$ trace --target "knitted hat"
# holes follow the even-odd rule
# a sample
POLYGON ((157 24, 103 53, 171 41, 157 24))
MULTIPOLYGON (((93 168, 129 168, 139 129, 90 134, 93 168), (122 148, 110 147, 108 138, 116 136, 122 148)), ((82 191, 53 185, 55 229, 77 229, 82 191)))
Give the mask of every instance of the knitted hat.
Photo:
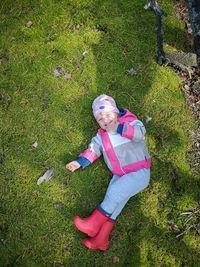
POLYGON ((116 105, 115 100, 111 97, 104 94, 101 95, 95 99, 92 105, 93 113, 95 118, 100 113, 104 111, 107 112, 114 112, 119 113, 119 111, 116 105))

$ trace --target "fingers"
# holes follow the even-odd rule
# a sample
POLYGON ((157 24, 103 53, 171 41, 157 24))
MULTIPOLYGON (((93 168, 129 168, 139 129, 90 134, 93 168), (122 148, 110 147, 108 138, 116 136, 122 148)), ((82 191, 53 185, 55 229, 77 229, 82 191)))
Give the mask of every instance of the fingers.
POLYGON ((80 167, 80 164, 77 162, 74 161, 69 163, 66 165, 66 168, 72 172, 73 172, 80 167))
POLYGON ((75 168, 73 164, 68 164, 67 163, 66 168, 72 172, 74 172, 75 168))

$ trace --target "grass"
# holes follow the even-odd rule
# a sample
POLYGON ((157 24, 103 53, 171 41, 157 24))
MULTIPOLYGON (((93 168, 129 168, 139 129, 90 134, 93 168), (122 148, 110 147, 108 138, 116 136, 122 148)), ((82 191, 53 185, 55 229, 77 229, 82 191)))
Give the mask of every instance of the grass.
MULTIPOLYGON (((1 195, 0 258, 0 266, 174 266, 199 266, 199 237, 193 229, 176 239, 176 236, 184 227, 179 213, 198 208, 199 194, 199 178, 192 173, 186 159, 186 154, 193 141, 188 133, 195 128, 195 119, 191 114, 179 87, 180 81, 172 69, 158 66, 155 61, 156 51, 155 18, 153 12, 143 10, 147 1, 119 1, 109 0, 99 1, 79 0, 15 1, 3 0, 0 5, 1 15, 0 69, 1 117, 1 149, 0 153, 1 195), (92 100, 102 92, 114 97, 119 107, 127 108, 139 117, 145 124, 147 131, 146 140, 152 158, 151 179, 149 187, 130 200, 120 215, 111 234, 109 249, 103 253, 99 251, 90 251, 82 245, 81 240, 85 235, 77 230, 73 223, 73 215, 88 216, 103 199, 111 175, 101 158, 83 171, 67 172, 65 168, 66 163, 75 159, 85 148, 98 129, 91 111, 92 100), (51 167, 55 167, 55 174, 49 183, 37 184, 37 179, 51 167), (62 67, 64 71, 62 75, 55 77, 52 72, 58 67, 62 67), (125 70, 133 68, 138 72, 137 76, 128 75, 125 70), (71 79, 63 79, 64 72, 72 74, 71 79), (147 115, 153 118, 147 125, 145 122, 147 115), (168 226, 172 222, 177 225, 178 230, 168 226), (26 26, 28 21, 34 22, 30 28, 26 26), (101 32, 96 29, 97 24, 102 26, 101 32), (117 256, 120 260, 114 264, 113 259, 117 256), (37 141, 39 145, 35 148, 31 145, 37 141), (83 56, 84 51, 88 52, 83 56)), ((164 20, 165 43, 164 48, 166 52, 188 50, 184 25, 175 17, 172 0, 158 2, 169 15, 164 20)))

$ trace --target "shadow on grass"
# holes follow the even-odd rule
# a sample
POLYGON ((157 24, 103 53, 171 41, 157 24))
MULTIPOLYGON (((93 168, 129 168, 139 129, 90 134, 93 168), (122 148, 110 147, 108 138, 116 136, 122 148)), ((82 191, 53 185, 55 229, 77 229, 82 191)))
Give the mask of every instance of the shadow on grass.
MULTIPOLYGON (((141 26, 136 30, 130 27, 128 38, 124 36, 124 31, 118 32, 117 39, 114 32, 116 30, 111 23, 105 24, 100 18, 99 22, 100 28, 96 29, 102 32, 102 37, 97 44, 93 45, 93 53, 95 57, 97 69, 96 74, 96 78, 98 89, 93 96, 93 100, 97 95, 105 93, 114 97, 119 107, 128 108, 136 114, 144 114, 142 107, 143 99, 148 94, 151 87, 151 83, 154 79, 154 71, 150 69, 150 63, 156 59, 156 49, 153 44, 155 41, 155 36, 149 35, 147 40, 146 36, 141 34, 143 27, 141 26), (144 63, 146 70, 146 74, 142 78, 139 73, 137 77, 132 77, 126 76, 125 71, 133 67, 140 68, 144 63), (136 55, 131 52, 131 45, 136 42, 138 47, 136 55), (120 38, 120 44, 117 42, 120 38)), ((136 267, 141 265, 142 261, 139 248, 148 235, 148 250, 147 261, 151 262, 155 262, 155 251, 149 246, 156 247, 160 253, 166 253, 168 257, 172 256, 178 264, 197 263, 199 256, 199 251, 188 246, 182 241, 175 238, 175 235, 161 226, 154 224, 154 218, 146 218, 138 206, 137 208, 137 216, 141 222, 142 226, 138 229, 136 225, 130 228, 129 233, 125 240, 120 236, 125 234, 125 228, 120 234, 120 228, 123 228, 123 221, 119 216, 114 230, 111 236, 111 246, 120 254, 123 259, 123 264, 130 264, 134 262, 136 267), (116 249, 115 241, 121 249, 116 249), (137 259, 137 263, 133 261, 132 257, 137 259), (136 240, 137 246, 133 245, 136 240), (131 258, 129 253, 133 253, 131 258)), ((173 205, 172 215, 177 206, 176 202, 178 197, 189 197, 194 201, 198 201, 198 196, 191 188, 197 183, 193 176, 176 167, 174 163, 169 159, 160 159, 159 155, 159 151, 168 146, 169 149, 176 147, 178 151, 182 146, 181 140, 177 131, 165 126, 164 128, 162 123, 154 125, 151 122, 151 128, 156 129, 156 133, 150 130, 149 135, 154 137, 156 141, 156 151, 152 151, 152 160, 151 187, 153 187, 155 182, 159 182, 163 188, 167 188, 166 194, 167 204, 173 205)), ((178 49, 185 50, 185 45, 175 43, 177 35, 184 39, 187 35, 177 29, 172 29, 168 28, 167 31, 174 31, 167 42, 178 49)), ((133 212, 134 208, 134 200, 130 199, 128 206, 122 213, 133 212)), ((115 8, 119 8, 119 18, 123 13, 123 7, 119 4, 115 3, 115 8)), ((159 255, 160 264, 165 264, 166 258, 159 255)), ((116 21, 116 17, 112 16, 107 17, 107 21, 116 21)), ((121 17, 120 23, 125 26, 126 22, 121 17)), ((85 202, 81 197, 79 200, 79 206, 85 202)), ((98 203, 90 206, 92 212, 98 203)), ((81 97, 83 101, 88 102, 88 97, 81 97)), ((102 180, 103 187, 106 187, 106 183, 102 180)), ((111 6, 109 14, 113 14, 111 6)), ((89 195, 92 192, 86 189, 89 195)), ((99 190, 101 190, 101 185, 99 184, 99 190)), ((90 214, 86 212, 85 217, 90 214)), ((98 10, 99 6, 94 7, 98 10)), ((81 213, 83 216, 84 210, 81 213)))
MULTIPOLYGON (((142 9, 146 2, 118 1, 95 1, 91 10, 95 16, 94 25, 101 25, 95 29, 102 34, 98 42, 92 47, 96 65, 96 78, 97 90, 86 92, 84 96, 77 96, 76 105, 84 103, 90 111, 93 99, 100 94, 105 93, 114 97, 119 107, 127 108, 139 117, 144 117, 143 101, 150 91, 155 75, 155 69, 150 68, 156 57, 156 35, 154 31, 155 24, 154 17, 148 18, 149 13, 142 9), (134 77, 125 72, 133 67, 139 74, 134 77), (148 29, 144 27, 147 18, 149 20, 148 29), (138 4, 141 11, 137 12, 138 4)), ((103 254, 98 251, 88 251, 81 243, 81 239, 84 235, 71 226, 66 227, 66 232, 73 229, 72 240, 68 240, 69 257, 73 263, 85 261, 89 265, 103 266, 110 265, 113 255, 120 255, 120 263, 132 266, 141 266, 143 259, 140 248, 144 242, 147 242, 148 254, 145 262, 154 263, 156 253, 151 246, 165 252, 168 256, 172 255, 179 262, 184 264, 197 262, 199 255, 198 251, 189 247, 182 241, 176 239, 172 233, 168 231, 161 225, 156 225, 153 216, 145 217, 139 195, 130 200, 117 221, 116 225, 111 234, 111 241, 109 250, 103 254)), ((71 195, 71 204, 69 197, 64 200, 65 204, 58 210, 62 220, 66 220, 66 224, 73 225, 72 218, 76 213, 83 217, 89 216, 103 198, 111 175, 101 158, 85 171, 79 171, 79 179, 73 180, 73 174, 67 174, 67 181, 63 178, 66 174, 64 165, 69 161, 76 158, 87 146, 86 141, 76 147, 55 157, 47 163, 45 154, 31 162, 26 159, 22 162, 34 171, 41 167, 45 168, 54 162, 57 169, 62 164, 59 174, 61 177, 57 182, 59 186, 67 186, 74 191, 75 196, 71 195)), ((176 167, 175 161, 161 158, 158 153, 165 147, 172 148, 176 146, 178 151, 182 146, 178 132, 160 123, 154 125, 152 120, 151 127, 147 127, 148 134, 155 138, 155 148, 150 151, 152 158, 152 165, 151 182, 148 190, 153 190, 156 182, 160 183, 161 187, 166 188, 166 203, 160 205, 160 213, 165 204, 170 206, 169 211, 170 219, 175 219, 173 213, 177 214, 177 197, 189 197, 194 201, 198 201, 198 195, 193 189, 198 183, 191 175, 176 167)), ((95 134, 95 123, 94 118, 92 123, 81 130, 87 141, 95 134)), ((45 184, 40 188, 43 193, 42 200, 45 199, 44 208, 51 206, 54 200, 53 196, 48 198, 49 192, 45 184)), ((13 213, 11 223, 16 219, 22 202, 30 202, 29 195, 16 196, 17 202, 17 212, 13 213)), ((55 221, 49 222, 44 220, 45 226, 41 225, 41 230, 46 229, 50 236, 48 240, 43 232, 44 240, 55 241, 51 236, 55 221)), ((48 108, 51 92, 43 92, 42 100, 45 104, 43 108, 43 112, 48 108)), ((184 45, 176 45, 176 37, 178 33, 178 28, 175 34, 165 41, 175 45, 177 49, 184 49, 184 45)), ((36 200, 42 193, 35 186, 33 196, 36 200)), ((39 263, 42 256, 32 253, 39 263)), ((37 233, 37 216, 33 228, 37 233)), ((23 153, 23 149, 14 155, 17 159, 18 154, 23 153)), ((12 171, 12 176, 18 176, 18 172, 12 171)), ((183 32, 179 33, 180 38, 185 38, 183 32)), ((7 231, 7 226, 5 222, 3 231, 7 231)), ((28 212, 33 212, 37 205, 30 206, 34 209, 28 212)), ((25 186, 26 182, 15 186, 25 186)), ((10 205, 5 201, 5 209, 10 205)), ((51 249, 47 248, 45 254, 51 249)), ((19 246, 16 241, 15 246, 19 246)), ((27 183, 31 183, 29 179, 27 183)))

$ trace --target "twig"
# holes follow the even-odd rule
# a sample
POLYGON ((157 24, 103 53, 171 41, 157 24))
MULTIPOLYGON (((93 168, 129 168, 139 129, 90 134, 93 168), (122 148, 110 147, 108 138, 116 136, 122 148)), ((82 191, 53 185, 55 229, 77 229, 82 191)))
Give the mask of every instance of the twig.
POLYGON ((180 14, 184 13, 182 12, 186 10, 185 6, 180 12, 180 14))
POLYGON ((194 216, 188 216, 190 217, 186 219, 184 223, 184 227, 193 217, 194 216))
POLYGON ((192 228, 194 228, 194 226, 192 225, 189 227, 184 231, 175 237, 177 238, 184 234, 189 230, 192 228))
POLYGON ((180 216, 186 215, 190 215, 194 213, 192 212, 183 212, 185 213, 181 213, 180 216))
POLYGON ((200 212, 200 209, 194 212, 195 214, 200 212))

